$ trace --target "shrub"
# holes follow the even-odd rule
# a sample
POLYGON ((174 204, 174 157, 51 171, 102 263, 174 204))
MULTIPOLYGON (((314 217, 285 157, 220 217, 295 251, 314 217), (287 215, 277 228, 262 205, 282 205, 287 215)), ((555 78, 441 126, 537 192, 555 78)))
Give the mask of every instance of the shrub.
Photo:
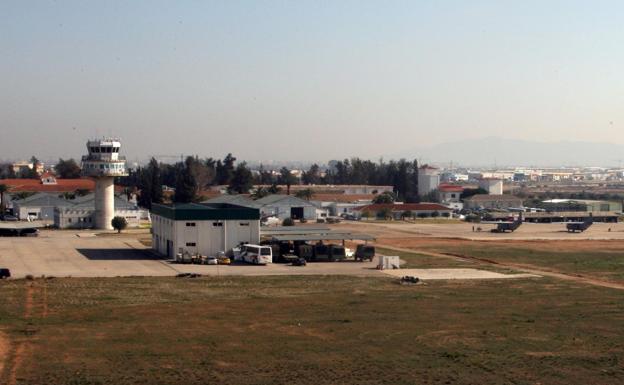
POLYGON ((300 223, 307 223, 307 220, 305 218, 301 218, 300 221, 300 223))
POLYGON ((118 231, 118 233, 122 233, 120 232, 127 227, 127 222, 125 218, 124 217, 116 216, 111 220, 111 224, 114 229, 118 231))
POLYGON ((294 220, 291 218, 285 218, 282 223, 282 226, 294 226, 295 224, 294 220))
POLYGON ((429 214, 425 212, 421 212, 417 214, 418 218, 425 218, 429 217, 429 214))
POLYGON ((441 215, 443 216, 441 217, 448 218, 450 217, 450 213, 446 212, 443 212, 441 215))
POLYGON ((435 211, 431 213, 431 217, 436 218, 440 216, 440 213, 437 211, 435 211))

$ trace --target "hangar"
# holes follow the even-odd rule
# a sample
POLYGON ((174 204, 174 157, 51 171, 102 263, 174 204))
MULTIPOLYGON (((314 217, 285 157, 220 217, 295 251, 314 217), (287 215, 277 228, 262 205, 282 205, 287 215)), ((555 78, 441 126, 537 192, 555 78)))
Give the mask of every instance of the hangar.
POLYGON ((152 248, 162 254, 172 258, 178 253, 187 252, 191 254, 214 255, 221 251, 229 252, 233 248, 241 243, 258 243, 260 239, 260 210, 226 203, 185 203, 169 205, 153 204, 151 212, 152 218, 152 248))

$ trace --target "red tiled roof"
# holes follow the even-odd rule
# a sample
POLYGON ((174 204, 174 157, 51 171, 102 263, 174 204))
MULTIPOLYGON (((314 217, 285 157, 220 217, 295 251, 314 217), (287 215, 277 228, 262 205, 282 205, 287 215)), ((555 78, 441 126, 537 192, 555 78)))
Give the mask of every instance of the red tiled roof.
POLYGON ((439 191, 444 192, 460 192, 460 193, 464 191, 464 187, 456 185, 444 184, 440 184, 438 188, 439 191))
POLYGON ((1 179, 0 184, 6 184, 9 188, 9 192, 71 192, 78 189, 95 190, 95 181, 92 179, 82 178, 80 179, 57 179, 55 184, 43 184, 40 179, 1 179))
POLYGON ((359 207, 355 210, 362 211, 366 210, 369 211, 378 211, 384 209, 389 209, 393 211, 452 211, 452 209, 437 203, 408 203, 404 204, 373 204, 359 207))

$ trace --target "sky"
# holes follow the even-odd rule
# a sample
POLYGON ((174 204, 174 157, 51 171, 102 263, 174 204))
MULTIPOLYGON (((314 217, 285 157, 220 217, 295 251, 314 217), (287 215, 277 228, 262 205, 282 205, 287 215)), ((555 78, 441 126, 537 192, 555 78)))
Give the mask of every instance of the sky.
POLYGON ((112 135, 123 139, 122 152, 132 159, 185 154, 222 158, 229 151, 246 160, 326 160, 357 156, 373 159, 409 153, 420 147, 461 140, 495 136, 513 139, 548 141, 585 141, 624 144, 624 26, 624 1, 389 1, 153 1, 1 1, 0 6, 0 159, 76 157, 85 152, 86 138, 112 135))

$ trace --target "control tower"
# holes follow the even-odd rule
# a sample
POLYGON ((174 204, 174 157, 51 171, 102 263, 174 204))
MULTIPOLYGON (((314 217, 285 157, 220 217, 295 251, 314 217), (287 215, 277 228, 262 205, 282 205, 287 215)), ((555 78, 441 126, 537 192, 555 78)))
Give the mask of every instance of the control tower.
POLYGON ((121 144, 119 138, 101 138, 103 139, 89 140, 87 143, 88 155, 82 157, 82 175, 94 178, 96 183, 95 190, 95 216, 94 221, 96 229, 112 229, 111 222, 114 216, 114 177, 127 176, 125 157, 119 155, 121 144))

